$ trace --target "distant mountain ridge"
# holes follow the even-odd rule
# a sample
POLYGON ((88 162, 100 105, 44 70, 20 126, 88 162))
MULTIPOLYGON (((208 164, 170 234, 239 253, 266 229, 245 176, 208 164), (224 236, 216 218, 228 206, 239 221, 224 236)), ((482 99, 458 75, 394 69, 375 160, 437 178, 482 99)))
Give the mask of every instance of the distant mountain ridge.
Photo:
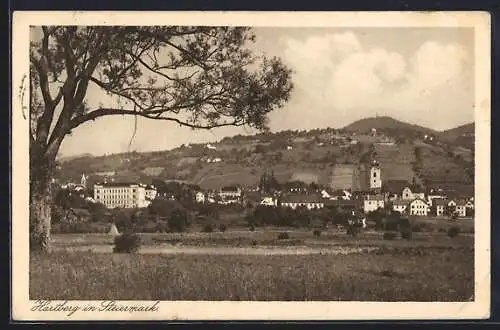
POLYGON ((449 129, 442 132, 441 131, 441 136, 447 140, 454 140, 460 137, 460 136, 469 135, 473 135, 475 132, 475 123, 470 123, 468 124, 462 125, 455 128, 449 129))
POLYGON ((374 117, 364 118, 356 121, 344 127, 344 130, 352 132, 369 132, 373 128, 378 130, 387 129, 401 129, 417 131, 426 134, 434 134, 439 133, 432 129, 417 125, 404 122, 393 118, 388 116, 381 116, 379 117, 374 117))
MULTIPOLYGON (((439 131, 429 128, 395 119, 389 116, 379 116, 360 119, 355 121, 350 124, 340 128, 348 132, 369 133, 373 127, 378 130, 388 130, 402 132, 406 131, 412 133, 409 135, 423 135, 428 134, 440 138, 445 142, 454 142, 454 140, 461 139, 465 135, 474 135, 475 129, 475 124, 471 123, 463 125, 443 131, 439 131)), ((81 158, 87 158, 100 157, 89 153, 84 153, 80 154, 67 156, 62 155, 58 157, 58 162, 66 162, 81 158)), ((251 139, 256 135, 240 136, 225 137, 223 140, 231 140, 236 137, 251 139)), ((282 131, 270 133, 272 134, 279 135, 282 131)), ((212 143, 217 143, 213 141, 212 143)))
POLYGON ((94 157, 94 155, 90 153, 82 153, 84 154, 80 154, 69 156, 65 156, 63 155, 58 157, 57 160, 62 163, 65 162, 67 162, 75 159, 82 158, 94 157))
POLYGON ((432 135, 450 142, 464 135, 474 135, 475 129, 475 124, 471 123, 459 126, 448 130, 440 131, 418 125, 412 124, 398 120, 388 116, 382 116, 378 117, 371 117, 358 120, 344 127, 344 130, 351 132, 368 132, 373 128, 380 130, 390 130, 407 131, 415 133, 432 135))

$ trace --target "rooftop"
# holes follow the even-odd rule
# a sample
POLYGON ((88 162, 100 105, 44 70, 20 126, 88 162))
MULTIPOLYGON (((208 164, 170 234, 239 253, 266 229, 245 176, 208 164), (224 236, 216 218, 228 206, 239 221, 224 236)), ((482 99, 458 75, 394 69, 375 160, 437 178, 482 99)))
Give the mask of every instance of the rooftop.
POLYGON ((384 200, 384 197, 380 195, 367 195, 365 199, 366 200, 372 200, 377 201, 384 200))
POLYGON ((338 200, 327 200, 326 203, 329 206, 335 206, 339 207, 348 206, 353 206, 353 207, 357 206, 361 206, 363 202, 361 201, 363 200, 344 200, 340 199, 338 200))
POLYGON ((392 202, 393 206, 406 206, 410 203, 409 202, 408 200, 401 200, 397 199, 399 200, 395 200, 392 202))
POLYGON ((423 203, 427 204, 427 202, 420 198, 418 198, 411 200, 410 203, 411 204, 415 202, 419 201, 423 203))
POLYGON ((281 200, 282 203, 324 203, 323 199, 320 195, 316 194, 287 194, 289 195, 284 195, 281 200))
POLYGON ((425 190, 419 185, 411 184, 413 185, 408 186, 412 192, 413 193, 423 193, 425 190))
POLYGON ((236 192, 240 191, 239 187, 235 186, 227 186, 220 189, 220 190, 224 192, 236 192))
POLYGON ((408 184, 409 184, 407 180, 387 180, 382 186, 382 192, 399 193, 401 193, 404 188, 408 186, 408 184))
POLYGON ((433 202, 435 206, 445 206, 447 205, 449 201, 446 199, 434 199, 433 202))
POLYGON ((96 186, 111 187, 126 187, 135 186, 139 186, 139 183, 135 182, 104 182, 102 183, 97 183, 96 186))

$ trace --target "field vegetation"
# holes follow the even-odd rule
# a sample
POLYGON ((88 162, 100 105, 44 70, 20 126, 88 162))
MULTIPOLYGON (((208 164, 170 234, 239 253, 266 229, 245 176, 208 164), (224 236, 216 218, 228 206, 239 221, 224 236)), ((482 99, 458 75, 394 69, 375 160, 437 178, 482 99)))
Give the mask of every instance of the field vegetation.
POLYGON ((466 301, 474 297, 474 256, 472 247, 449 246, 440 248, 420 248, 414 247, 382 248, 370 253, 357 253, 341 255, 316 254, 308 255, 222 255, 178 254, 169 255, 153 254, 131 254, 76 252, 53 252, 45 255, 33 254, 30 259, 30 299, 85 300, 255 300, 312 301, 466 301))

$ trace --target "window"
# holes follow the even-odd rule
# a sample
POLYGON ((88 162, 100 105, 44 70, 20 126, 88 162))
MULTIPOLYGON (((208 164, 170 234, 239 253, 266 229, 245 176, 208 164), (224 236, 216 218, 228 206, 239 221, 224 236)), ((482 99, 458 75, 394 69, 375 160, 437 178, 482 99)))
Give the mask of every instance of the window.
POLYGON ((377 173, 375 170, 373 173, 373 177, 376 178, 377 177, 377 173))

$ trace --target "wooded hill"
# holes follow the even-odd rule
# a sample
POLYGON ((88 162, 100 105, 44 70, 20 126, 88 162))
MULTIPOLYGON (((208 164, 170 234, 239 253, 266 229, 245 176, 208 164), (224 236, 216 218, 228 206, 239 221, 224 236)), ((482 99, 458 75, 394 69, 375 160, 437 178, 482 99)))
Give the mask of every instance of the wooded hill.
POLYGON ((152 152, 133 152, 94 157, 89 156, 73 157, 69 160, 61 159, 57 178, 61 182, 78 181, 83 173, 90 176, 90 182, 101 181, 105 176, 112 177, 117 181, 134 180, 150 183, 153 179, 174 180, 198 185, 205 189, 215 189, 228 185, 256 186, 264 170, 272 171, 279 182, 297 180, 316 183, 335 188, 347 188, 350 184, 353 188, 362 189, 367 165, 373 158, 381 163, 383 180, 416 180, 424 184, 443 182, 449 184, 472 185, 474 169, 474 123, 442 132, 402 122, 389 117, 376 117, 359 120, 341 129, 332 128, 295 131, 290 130, 249 136, 235 135, 210 144, 210 148, 205 144, 184 145, 171 150, 152 152), (372 135, 372 127, 377 130, 376 136, 372 135))

